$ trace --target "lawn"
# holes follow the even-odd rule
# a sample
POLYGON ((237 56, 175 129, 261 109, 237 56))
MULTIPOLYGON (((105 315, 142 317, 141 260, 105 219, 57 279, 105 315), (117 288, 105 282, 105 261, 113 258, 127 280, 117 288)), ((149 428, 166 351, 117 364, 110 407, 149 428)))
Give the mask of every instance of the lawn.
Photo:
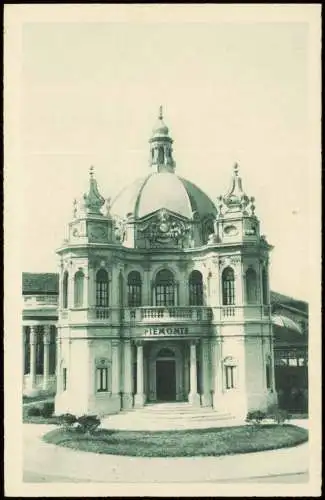
POLYGON ((83 451, 104 454, 145 457, 179 457, 202 456, 218 456, 261 451, 295 446, 308 440, 308 431, 290 424, 280 425, 264 425, 258 426, 245 426, 208 429, 150 432, 142 431, 113 431, 100 429, 92 435, 86 435, 76 431, 59 428, 53 430, 43 436, 44 441, 61 446, 83 451))

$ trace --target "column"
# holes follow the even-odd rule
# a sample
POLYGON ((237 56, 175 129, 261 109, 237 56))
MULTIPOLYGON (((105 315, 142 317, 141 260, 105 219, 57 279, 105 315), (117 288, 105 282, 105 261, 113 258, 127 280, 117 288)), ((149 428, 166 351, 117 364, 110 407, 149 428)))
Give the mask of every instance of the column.
POLYGON ((137 344, 137 391, 135 395, 135 407, 140 407, 144 406, 145 400, 144 388, 143 383, 144 379, 143 360, 143 344, 139 342, 137 344))
POLYGON ((36 334, 36 330, 35 326, 31 326, 30 329, 30 374, 29 387, 31 391, 35 390, 36 386, 36 334))
POLYGON ((221 344, 219 339, 215 341, 214 348, 214 386, 213 405, 214 409, 219 410, 221 404, 220 400, 222 396, 222 377, 221 354, 221 344))
POLYGON ((56 344, 56 371, 55 369, 56 375, 56 396, 60 394, 62 391, 62 381, 61 360, 61 329, 57 327, 56 344))
POLYGON ((25 385, 25 328, 26 327, 22 326, 22 387, 24 391, 25 385))
POLYGON ((125 340, 123 345, 124 349, 123 364, 123 386, 122 403, 123 409, 129 409, 133 407, 133 402, 132 379, 132 348, 130 340, 125 340))
POLYGON ((197 362, 196 349, 196 345, 195 341, 192 341, 190 345, 190 385, 189 402, 194 406, 200 406, 200 397, 198 393, 197 392, 197 362))
POLYGON ((211 406, 210 380, 210 374, 209 351, 209 343, 208 339, 202 339, 201 344, 201 378, 202 382, 201 405, 204 406, 211 406))
POLYGON ((50 325, 44 325, 44 334, 43 338, 44 346, 44 350, 43 355, 44 353, 43 368, 43 390, 48 390, 49 382, 49 357, 50 351, 49 353, 50 339, 50 325))
POLYGON ((144 270, 144 277, 142 293, 142 305, 147 306, 151 306, 152 304, 152 296, 151 283, 150 268, 146 267, 144 270))
POLYGON ((115 396, 119 396, 120 390, 120 372, 119 351, 119 343, 115 342, 112 342, 112 395, 115 396))

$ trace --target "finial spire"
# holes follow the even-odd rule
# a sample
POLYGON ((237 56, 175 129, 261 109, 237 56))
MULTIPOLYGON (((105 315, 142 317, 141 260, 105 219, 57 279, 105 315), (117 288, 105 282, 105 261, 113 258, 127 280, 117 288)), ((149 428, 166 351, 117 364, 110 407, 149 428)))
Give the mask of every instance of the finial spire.
POLYGON ((234 168, 233 166, 235 176, 238 176, 239 172, 239 167, 237 163, 235 163, 234 168))
POLYGON ((101 214, 100 209, 105 202, 105 200, 100 194, 98 190, 97 183, 94 177, 94 168, 92 165, 89 170, 90 176, 90 182, 88 194, 84 194, 84 205, 86 209, 87 213, 97 214, 101 214))
POLYGON ((159 110, 159 117, 158 115, 159 120, 162 120, 163 118, 163 107, 164 106, 160 105, 159 110))

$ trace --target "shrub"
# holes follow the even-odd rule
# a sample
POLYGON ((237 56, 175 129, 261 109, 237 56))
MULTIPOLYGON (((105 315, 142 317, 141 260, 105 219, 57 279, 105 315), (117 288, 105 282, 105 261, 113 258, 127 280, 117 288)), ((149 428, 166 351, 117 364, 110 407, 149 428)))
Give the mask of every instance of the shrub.
POLYGON ((27 411, 27 415, 31 417, 41 416, 41 408, 38 406, 31 406, 27 411))
POLYGON ((277 408, 276 407, 270 415, 273 420, 278 424, 282 424, 288 420, 289 420, 291 416, 290 415, 287 410, 277 408))
POLYGON ((71 429, 76 422, 77 422, 77 418, 75 415, 68 413, 67 413, 59 416, 59 421, 62 426, 67 429, 71 429))
POLYGON ((46 417, 44 418, 50 417, 53 415, 54 411, 54 403, 52 402, 46 402, 41 409, 41 416, 46 417))
POLYGON ((267 416, 265 412, 258 410, 252 410, 254 411, 249 411, 247 414, 246 421, 255 425, 259 425, 267 416))
POLYGON ((79 428, 80 431, 86 433, 93 433, 97 429, 100 424, 101 423, 100 418, 95 415, 84 415, 80 417, 77 420, 80 427, 79 428))

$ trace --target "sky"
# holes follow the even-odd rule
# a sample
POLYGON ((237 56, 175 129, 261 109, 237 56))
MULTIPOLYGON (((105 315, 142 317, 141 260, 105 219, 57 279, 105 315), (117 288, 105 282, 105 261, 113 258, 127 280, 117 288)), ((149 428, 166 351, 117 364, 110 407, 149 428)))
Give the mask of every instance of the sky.
POLYGON ((194 182, 214 200, 221 194, 225 194, 229 188, 234 163, 238 162, 245 192, 256 199, 256 215, 261 219, 261 231, 272 246, 270 275, 271 289, 305 300, 309 300, 309 290, 305 283, 310 263, 310 227, 312 216, 310 195, 314 169, 319 169, 310 161, 310 100, 312 91, 309 74, 310 50, 308 22, 242 22, 229 19, 225 22, 207 16, 204 22, 165 22, 156 17, 150 22, 77 21, 31 22, 22 25, 22 36, 19 92, 20 184, 23 209, 21 213, 22 269, 26 272, 57 272, 56 248, 60 246, 73 210, 73 200, 88 190, 89 167, 93 165, 101 195, 112 198, 127 184, 149 172, 149 137, 157 120, 159 105, 164 107, 164 118, 173 139, 177 174, 194 182))

